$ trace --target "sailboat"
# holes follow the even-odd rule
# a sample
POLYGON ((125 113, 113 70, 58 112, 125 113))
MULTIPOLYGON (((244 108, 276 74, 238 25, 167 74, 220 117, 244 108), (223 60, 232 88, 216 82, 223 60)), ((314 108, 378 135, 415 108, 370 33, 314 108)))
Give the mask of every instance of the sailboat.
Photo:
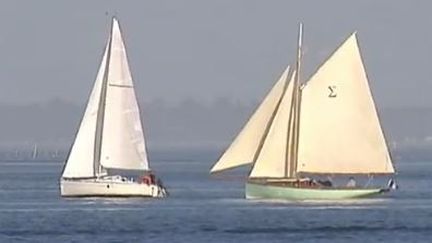
POLYGON ((38 156, 38 147, 36 143, 35 143, 33 147, 32 156, 32 160, 36 160, 38 156))
POLYGON ((371 178, 375 175, 393 175, 395 172, 369 86, 358 43, 356 32, 349 36, 306 83, 301 83, 300 76, 303 25, 300 23, 296 67, 293 71, 287 68, 235 139, 211 169, 212 174, 252 163, 245 190, 246 198, 259 199, 317 200, 324 199, 333 200, 366 197, 389 191, 390 187, 358 185, 355 177, 364 176, 371 178), (333 176, 348 177, 348 183, 341 185, 335 185, 333 176))
POLYGON ((147 154, 139 109, 130 72, 125 48, 118 20, 113 18, 109 37, 93 89, 90 95, 85 112, 75 139, 65 164, 60 182, 61 195, 65 197, 96 197, 100 196, 111 197, 164 197, 167 193, 160 180, 156 178, 150 169, 147 154), (141 176, 137 178, 123 176, 118 171, 139 171, 141 176))

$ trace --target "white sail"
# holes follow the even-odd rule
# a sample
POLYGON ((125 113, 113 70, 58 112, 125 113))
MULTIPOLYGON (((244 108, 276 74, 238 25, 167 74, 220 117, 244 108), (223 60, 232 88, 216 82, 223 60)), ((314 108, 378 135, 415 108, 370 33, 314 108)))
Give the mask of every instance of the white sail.
POLYGON ((101 93, 101 89, 104 77, 108 47, 109 42, 106 47, 96 79, 95 83, 89 98, 86 109, 77 134, 66 162, 62 177, 67 178, 74 178, 91 177, 95 176, 94 165, 95 134, 99 101, 101 93))
POLYGON ((280 178, 286 176, 288 161, 289 151, 287 151, 289 147, 289 135, 292 135, 292 127, 289 122, 292 117, 292 107, 294 80, 295 74, 291 74, 291 79, 279 105, 276 109, 276 113, 264 141, 263 145, 249 176, 253 178, 258 177, 280 178))
POLYGON ((319 69, 312 77, 303 89, 302 93, 300 119, 299 151, 297 171, 301 172, 334 174, 341 173, 348 174, 391 173, 395 172, 391 160, 379 121, 358 46, 355 32, 338 49, 319 69))
POLYGON ((121 34, 119 24, 117 20, 113 18, 111 46, 107 80, 107 88, 103 126, 101 152, 101 165, 105 168, 112 168, 134 170, 149 170, 142 125, 140 118, 139 110, 129 67, 125 48, 121 34))
POLYGON ((239 134, 228 148, 216 163, 211 170, 212 173, 248 164, 252 163, 255 155, 261 142, 270 119, 279 101, 282 94, 289 70, 288 66, 279 79, 252 116, 239 134))

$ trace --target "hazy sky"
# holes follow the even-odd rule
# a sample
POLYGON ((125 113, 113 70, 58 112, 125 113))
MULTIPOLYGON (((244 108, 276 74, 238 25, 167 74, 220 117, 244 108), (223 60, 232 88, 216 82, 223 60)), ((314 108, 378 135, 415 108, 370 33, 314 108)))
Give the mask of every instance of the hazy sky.
POLYGON ((59 98, 81 104, 86 101, 95 77, 108 33, 109 19, 105 12, 116 13, 120 21, 138 94, 141 100, 151 100, 159 98, 174 102, 190 97, 208 100, 220 97, 228 97, 246 102, 260 98, 264 95, 287 64, 292 63, 295 55, 297 25, 300 20, 305 23, 305 77, 309 75, 352 31, 358 30, 360 45, 375 97, 380 106, 432 106, 432 59, 432 18, 430 1, 397 1, 393 0, 349 1, 276 1, 228 0, 206 1, 202 0, 142 1, 57 1, 35 1, 11 0, 2 2, 0 9, 0 103, 30 103, 59 98))

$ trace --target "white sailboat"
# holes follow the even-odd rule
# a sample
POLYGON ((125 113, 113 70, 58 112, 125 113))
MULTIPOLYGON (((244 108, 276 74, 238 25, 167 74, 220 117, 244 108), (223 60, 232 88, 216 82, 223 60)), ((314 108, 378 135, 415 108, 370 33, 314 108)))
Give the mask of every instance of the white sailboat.
POLYGON ((211 169, 211 174, 247 164, 253 164, 246 185, 246 198, 268 198, 301 200, 310 199, 338 199, 363 197, 381 193, 390 189, 383 187, 358 186, 354 182, 353 176, 393 175, 394 169, 370 90, 357 41, 356 33, 352 34, 330 57, 306 83, 302 85, 300 79, 302 25, 300 25, 298 54, 296 68, 292 73, 287 69, 234 141, 211 169), (347 185, 335 185, 330 181, 321 181, 316 178, 324 175, 333 176, 339 175, 352 176, 347 185))
POLYGON ((125 196, 150 197, 166 197, 166 192, 160 180, 156 181, 149 167, 143 131, 136 97, 127 59, 126 51, 117 19, 113 17, 110 35, 90 97, 76 137, 66 162, 60 182, 61 195, 67 197, 104 196, 108 197, 125 196), (143 176, 137 180, 114 173, 113 170, 118 171, 125 170, 142 172, 143 176))
POLYGON ((38 156, 38 147, 36 142, 33 147, 32 156, 32 160, 36 160, 38 156))

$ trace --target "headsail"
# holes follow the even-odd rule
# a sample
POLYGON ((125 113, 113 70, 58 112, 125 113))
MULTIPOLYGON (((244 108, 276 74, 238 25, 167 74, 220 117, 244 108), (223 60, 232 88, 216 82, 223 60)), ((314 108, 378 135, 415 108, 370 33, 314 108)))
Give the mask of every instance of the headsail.
POLYGON ((124 44, 121 34, 118 21, 114 17, 112 28, 112 42, 108 72, 107 92, 106 96, 104 124, 102 137, 101 156, 101 165, 105 168, 111 168, 135 170, 147 170, 149 169, 141 120, 137 101, 135 93, 124 44))
POLYGON ((87 106, 78 131, 65 165, 62 177, 67 178, 72 178, 93 177, 95 173, 93 165, 94 156, 95 136, 98 108, 101 92, 102 85, 104 77, 109 41, 108 41, 94 85, 88 101, 87 106))
POLYGON ((280 102, 275 111, 275 115, 267 134, 265 134, 265 139, 262 147, 250 173, 250 177, 259 177, 280 178, 285 176, 289 158, 288 157, 290 151, 287 151, 291 144, 293 132, 292 131, 293 127, 290 121, 292 118, 293 108, 292 104, 294 91, 294 82, 295 72, 291 76, 291 78, 280 102))
POLYGON ((285 177, 293 177, 296 172, 297 151, 298 141, 298 132, 300 105, 300 71, 302 51, 302 42, 303 24, 299 24, 297 57, 295 70, 291 75, 289 82, 285 88, 279 104, 275 109, 274 114, 274 118, 271 122, 270 128, 265 135, 265 139, 263 145, 260 150, 249 177, 253 177, 280 178, 285 177))
POLYGON ((302 91, 302 96, 300 121, 299 154, 298 158, 297 171, 313 173, 348 174, 393 173, 394 170, 386 143, 377 114, 358 46, 356 34, 354 33, 348 38, 311 78, 302 91))
POLYGON ((252 116, 239 134, 230 146, 216 163, 211 170, 212 173, 240 166, 252 163, 262 140, 267 126, 274 111, 282 95, 289 71, 289 67, 288 66, 279 79, 252 116))

